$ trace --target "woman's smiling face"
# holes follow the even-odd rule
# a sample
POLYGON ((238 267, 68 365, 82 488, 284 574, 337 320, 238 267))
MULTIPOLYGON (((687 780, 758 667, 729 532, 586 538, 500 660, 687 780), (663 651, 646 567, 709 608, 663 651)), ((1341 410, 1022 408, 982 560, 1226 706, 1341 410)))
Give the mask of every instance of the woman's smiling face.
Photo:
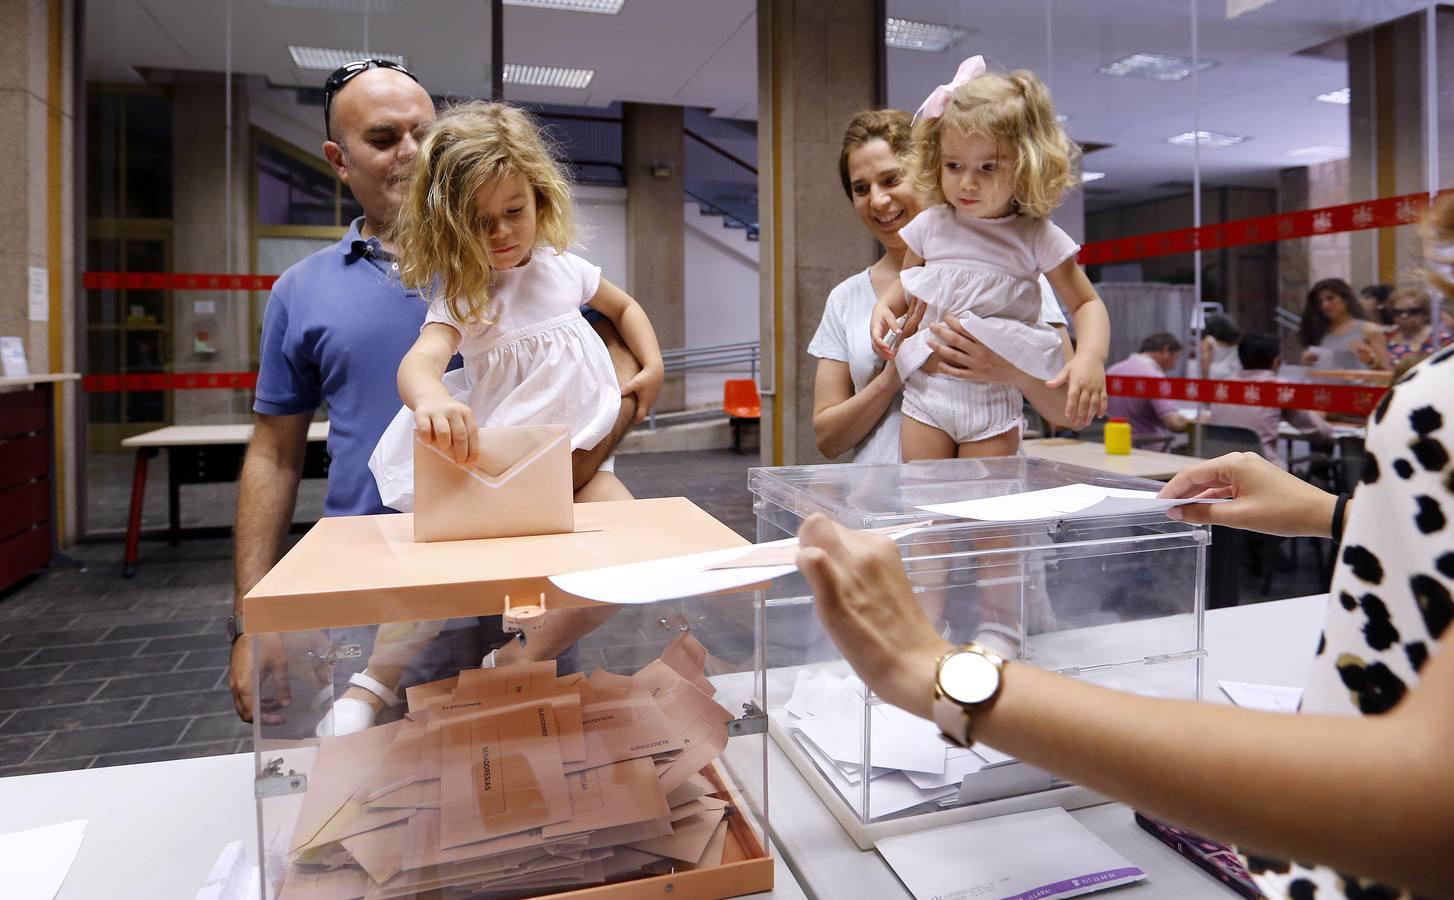
POLYGON ((921 199, 914 189, 905 163, 896 156, 888 142, 882 139, 873 139, 850 151, 848 158, 850 189, 855 210, 865 226, 879 242, 887 246, 900 242, 897 232, 923 208, 921 199))

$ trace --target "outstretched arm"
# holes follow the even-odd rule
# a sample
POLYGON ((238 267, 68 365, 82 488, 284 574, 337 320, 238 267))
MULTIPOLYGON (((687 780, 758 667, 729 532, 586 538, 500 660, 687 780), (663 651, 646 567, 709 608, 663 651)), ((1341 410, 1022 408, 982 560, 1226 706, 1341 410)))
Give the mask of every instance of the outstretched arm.
POLYGON ((587 304, 610 319, 634 357, 641 365, 640 372, 621 386, 622 395, 634 394, 636 398, 635 422, 642 421, 655 403, 660 392, 664 373, 664 363, 654 330, 641 305, 617 286, 602 277, 596 293, 587 304))
MULTIPOLYGON (((1454 769, 1446 761, 1454 737, 1454 653, 1430 657, 1420 682, 1393 711, 1381 716, 1284 715, 1191 702, 1141 697, 1083 683, 1018 661, 1007 664, 1000 695, 992 708, 975 715, 974 736, 995 748, 1160 817, 1270 855, 1318 862, 1436 895, 1454 883, 1454 855, 1448 851, 1448 836, 1454 833, 1454 769)), ((867 685, 886 700, 921 716, 929 717, 937 658, 950 648, 924 616, 914 598, 896 547, 884 536, 851 531, 815 514, 802 525, 799 565, 815 593, 821 619, 840 650, 867 685)))
POLYGON ((1076 422, 1088 423, 1093 417, 1105 415, 1107 405, 1104 370, 1109 348, 1110 325, 1107 310, 1084 272, 1072 257, 1045 274, 1055 293, 1070 310, 1078 344, 1073 359, 1049 385, 1055 387, 1068 383, 1070 389, 1066 409, 1066 416, 1076 422))
POLYGON ((473 464, 478 458, 478 433, 474 414, 467 405, 454 399, 445 388, 441 379, 461 340, 460 332, 451 326, 438 322, 430 322, 425 324, 413 347, 405 355, 397 372, 397 386, 404 404, 414 411, 416 432, 423 443, 433 444, 460 463, 473 464))

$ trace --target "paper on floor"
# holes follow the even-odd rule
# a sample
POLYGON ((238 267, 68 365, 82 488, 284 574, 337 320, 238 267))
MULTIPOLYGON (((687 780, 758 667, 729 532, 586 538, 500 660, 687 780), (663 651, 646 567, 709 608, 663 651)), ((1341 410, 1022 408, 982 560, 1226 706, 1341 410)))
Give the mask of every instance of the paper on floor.
POLYGON ((1283 713, 1296 713, 1299 709, 1303 692, 1301 688, 1223 680, 1219 680, 1219 686, 1235 704, 1241 707, 1283 713))
POLYGON ((1059 807, 946 826, 878 840, 877 849, 917 900, 970 897, 980 900, 1005 900, 1034 897, 1038 900, 1076 896, 1144 879, 1145 874, 1059 807))
POLYGON ((3 875, 3 894, 10 900, 54 900, 64 882, 85 835, 87 820, 81 819, 53 825, 0 834, 0 871, 3 875))
POLYGON ((1155 492, 1115 488, 1086 484, 1072 484, 1054 488, 941 504, 921 506, 916 508, 939 515, 986 521, 1010 522, 1126 515, 1159 511, 1193 503, 1217 503, 1225 500, 1158 499, 1155 492))

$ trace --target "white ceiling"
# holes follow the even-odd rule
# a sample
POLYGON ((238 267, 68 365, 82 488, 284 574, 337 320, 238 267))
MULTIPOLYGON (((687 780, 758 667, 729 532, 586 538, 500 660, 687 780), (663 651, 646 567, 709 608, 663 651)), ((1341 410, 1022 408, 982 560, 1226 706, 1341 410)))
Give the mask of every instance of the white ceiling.
MULTIPOLYGON (((1047 80, 1074 139, 1112 145, 1087 157, 1086 168, 1107 173, 1089 192, 1092 207, 1178 191, 1161 185, 1192 180, 1192 150, 1164 143, 1167 136, 1194 128, 1245 133, 1252 139, 1233 148, 1201 150, 1201 175, 1206 183, 1272 186, 1278 169, 1303 164, 1286 153, 1309 144, 1348 145, 1347 107, 1314 102, 1314 95, 1347 85, 1344 63, 1298 52, 1426 7, 1425 0, 1279 0, 1229 21, 1224 0, 1197 0, 1201 57, 1220 63, 1193 82, 1161 83, 1098 75, 1095 69, 1138 50, 1191 56, 1191 0, 888 0, 888 15, 973 28, 960 45, 941 53, 888 50, 890 104, 913 110, 932 86, 950 77, 961 57, 979 52, 1000 68, 1030 67, 1047 80)), ((756 118, 756 0, 628 0, 615 16, 504 7, 505 62, 595 68, 597 75, 587 90, 506 87, 510 100, 600 107, 619 100, 704 107, 723 117, 756 118)), ((480 96, 488 90, 489 10, 486 0, 289 0, 384 11, 368 14, 278 7, 262 0, 232 0, 233 68, 280 86, 320 86, 326 73, 296 69, 286 48, 291 44, 406 53, 412 68, 433 93, 480 96)), ((227 8, 221 0, 98 0, 87 5, 86 64, 90 81, 136 81, 138 69, 223 70, 227 8)))

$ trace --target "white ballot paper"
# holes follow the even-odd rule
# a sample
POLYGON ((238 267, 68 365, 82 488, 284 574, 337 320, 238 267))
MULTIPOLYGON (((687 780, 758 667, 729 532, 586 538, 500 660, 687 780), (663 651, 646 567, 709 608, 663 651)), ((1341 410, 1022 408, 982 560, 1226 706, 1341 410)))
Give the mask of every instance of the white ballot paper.
POLYGON ((563 591, 589 600, 619 604, 642 604, 734 589, 769 580, 796 570, 795 564, 713 568, 719 565, 729 564, 741 557, 791 545, 795 549, 798 541, 794 539, 647 561, 550 576, 550 581, 563 591))
POLYGON ((917 900, 1043 900, 1076 896, 1144 879, 1146 875, 1062 809, 1052 808, 951 825, 878 840, 877 849, 917 900))
POLYGON ((922 510, 940 515, 987 521, 1010 522, 1126 515, 1167 510, 1181 505, 1226 502, 1222 499, 1158 499, 1155 492, 1107 487, 1085 484, 1072 484, 1054 488, 977 499, 916 507, 922 510))
POLYGON ((0 870, 3 874, 3 896, 10 900, 53 900, 60 891, 84 837, 87 820, 80 819, 54 825, 13 832, 0 835, 0 870))
MULTIPOLYGON (((796 570, 798 540, 794 537, 771 542, 587 570, 550 576, 550 581, 563 591, 588 600, 619 604, 643 604, 732 590, 771 580, 796 570)), ((923 528, 921 522, 869 530, 897 540, 923 528)))
POLYGON ((1226 695, 1237 705, 1241 707, 1283 713, 1297 713, 1303 693, 1301 688, 1223 680, 1219 680, 1218 684, 1226 695))

